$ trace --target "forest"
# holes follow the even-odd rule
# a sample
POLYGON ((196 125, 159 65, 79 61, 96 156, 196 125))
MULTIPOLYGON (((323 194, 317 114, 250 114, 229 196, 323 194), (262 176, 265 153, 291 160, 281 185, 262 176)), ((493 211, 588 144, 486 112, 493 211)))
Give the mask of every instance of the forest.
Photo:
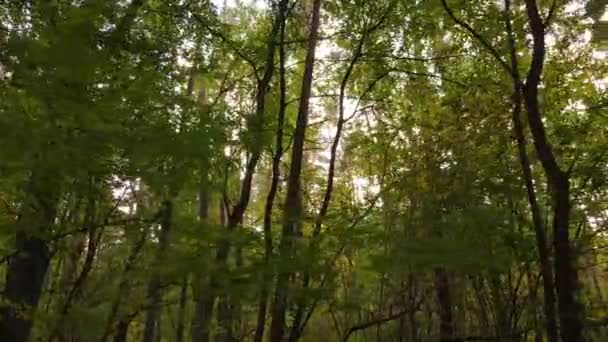
POLYGON ((608 0, 0 0, 0 342, 416 342, 447 341, 556 342, 608 341, 608 0))

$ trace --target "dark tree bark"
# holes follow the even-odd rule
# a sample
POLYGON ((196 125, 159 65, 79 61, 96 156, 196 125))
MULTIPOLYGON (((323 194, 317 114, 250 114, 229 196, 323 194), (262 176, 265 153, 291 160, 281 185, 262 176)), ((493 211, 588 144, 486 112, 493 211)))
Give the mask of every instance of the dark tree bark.
POLYGON ((454 336, 454 325, 453 312, 452 297, 450 289, 448 275, 446 270, 442 268, 435 269, 435 285, 438 303, 439 305, 440 331, 440 341, 451 341, 454 336))
POLYGON ((33 321, 28 317, 38 304, 44 280, 50 261, 50 254, 45 239, 35 238, 24 232, 18 232, 16 238, 17 254, 11 257, 8 264, 4 294, 9 303, 0 309, 0 340, 4 341, 27 342, 33 321))
MULTIPOLYGON (((281 241, 279 248, 279 254, 282 259, 291 259, 294 242, 296 235, 296 228, 300 221, 302 210, 300 187, 304 145, 306 129, 308 121, 309 103, 311 93, 315 55, 320 19, 321 0, 314 0, 313 4, 308 46, 304 69, 301 94, 293 141, 291 164, 287 184, 287 190, 284 209, 284 218, 281 241)), ((288 286, 290 272, 280 269, 277 276, 277 282, 272 310, 272 318, 270 336, 271 342, 282 342, 285 330, 285 316, 287 308, 288 286)))
POLYGON ((3 296, 7 303, 0 307, 0 341, 27 342, 31 331, 32 323, 32 316, 38 304, 51 257, 48 245, 43 236, 49 232, 56 216, 55 198, 50 187, 52 183, 34 173, 29 185, 28 197, 17 222, 17 230, 15 236, 15 252, 8 260, 5 285, 3 296))
POLYGON ((113 342, 127 342, 128 332, 129 327, 130 323, 130 320, 121 320, 117 325, 115 334, 114 335, 113 342))
POLYGON ((575 266, 575 259, 570 242, 569 230, 570 216, 570 186, 569 173, 562 170, 559 166, 551 145, 547 138, 538 99, 538 90, 543 70, 545 55, 545 31, 546 25, 541 18, 536 0, 525 0, 526 9, 533 40, 532 53, 532 60, 523 89, 523 95, 528 117, 528 121, 532 135, 535 148, 548 181, 552 196, 553 214, 553 242, 555 253, 554 267, 555 271, 555 282, 557 291, 560 326, 560 333, 563 341, 576 342, 584 340, 581 307, 576 298, 576 291, 578 280, 578 275, 575 266))
POLYGON ((558 333, 555 310, 555 300, 553 272, 552 272, 546 234, 540 209, 537 199, 533 181, 533 177, 530 163, 526 149, 526 140, 521 119, 522 105, 522 94, 521 83, 514 36, 511 23, 511 0, 505 0, 505 24, 508 36, 511 66, 511 74, 513 83, 512 114, 513 131, 516 138, 519 159, 522 170, 525 186, 532 217, 536 240, 540 264, 540 269, 543 282, 544 308, 546 330, 549 342, 558 342, 558 333))

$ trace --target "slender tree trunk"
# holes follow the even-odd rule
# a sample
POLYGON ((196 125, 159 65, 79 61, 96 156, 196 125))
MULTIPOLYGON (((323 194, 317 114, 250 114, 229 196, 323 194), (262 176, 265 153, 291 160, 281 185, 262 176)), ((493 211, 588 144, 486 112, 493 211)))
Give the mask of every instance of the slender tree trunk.
POLYGON ((183 342, 184 338, 185 326, 185 318, 187 306, 188 296, 188 276, 186 275, 183 279, 180 290, 180 296, 177 317, 176 342, 183 342))
MULTIPOLYGON (((88 230, 87 239, 87 245, 85 259, 83 263, 82 268, 71 287, 61 307, 57 323, 50 335, 49 342, 56 339, 65 340, 64 331, 65 320, 74 302, 78 301, 82 294, 86 280, 93 268, 94 262, 97 255, 98 247, 100 241, 102 237, 103 231, 101 228, 95 226, 95 222, 97 214, 96 191, 94 191, 95 187, 91 186, 85 211, 84 226, 88 230)), ((94 184, 92 179, 90 185, 94 184)))
MULTIPOLYGON (((241 313, 241 306, 240 299, 232 293, 223 293, 219 298, 217 317, 218 327, 218 332, 215 338, 215 342, 234 342, 238 340, 237 332, 240 325, 241 313)), ((236 269, 243 267, 242 248, 240 246, 236 249, 235 262, 236 269)), ((225 212, 223 203, 221 202, 219 207, 221 225, 223 228, 226 224, 225 212)), ((236 285, 236 282, 231 280, 228 286, 236 285)))
MULTIPOLYGON (((225 265, 230 253, 231 244, 228 238, 224 238, 219 241, 215 261, 216 272, 212 272, 208 286, 204 287, 205 291, 201 291, 197 300, 195 320, 193 324, 193 342, 205 342, 209 340, 209 328, 214 306, 221 289, 218 277, 215 273, 220 272, 225 265)), ((262 78, 258 80, 256 99, 255 127, 251 127, 253 132, 261 131, 265 117, 265 102, 274 71, 274 59, 276 44, 276 38, 280 27, 281 17, 277 15, 268 38, 266 59, 262 78)), ((251 191, 254 172, 262 154, 262 146, 252 145, 250 156, 247 161, 238 201, 228 216, 226 229, 229 233, 235 230, 240 223, 248 206, 251 195, 251 191)))
POLYGON ((535 148, 546 175, 552 196, 553 208, 553 242, 555 253, 554 267, 555 271, 555 282, 557 291, 561 336, 563 341, 576 342, 584 340, 581 307, 576 298, 576 291, 578 280, 578 276, 569 236, 570 206, 570 185, 569 174, 561 169, 558 164, 550 143, 547 138, 538 99, 538 90, 544 65, 545 51, 545 24, 541 18, 536 0, 525 0, 526 8, 533 40, 532 61, 523 90, 523 96, 527 111, 529 124, 535 148))
MULTIPOLYGON (((243 316, 243 304, 239 295, 233 292, 229 297, 230 301, 230 307, 231 309, 228 324, 231 330, 230 341, 237 341, 242 338, 242 329, 241 331, 243 316)), ((237 269, 243 269, 244 265, 243 253, 243 249, 240 245, 236 251, 235 264, 237 269)), ((237 287, 242 287, 241 280, 237 279, 235 283, 237 287)))
POLYGON ((218 324, 218 329, 217 334, 215 338, 215 342, 231 342, 236 341, 234 334, 233 320, 234 308, 231 304, 230 296, 221 296, 218 302, 217 316, 218 324))
MULTIPOLYGON (((195 304, 194 311, 194 315, 192 318, 192 325, 191 334, 192 342, 205 342, 209 341, 209 331, 213 310, 214 302, 210 301, 210 297, 208 291, 210 291, 203 276, 199 274, 194 274, 194 300, 195 304)), ((198 197, 198 218, 201 223, 206 224, 209 217, 209 184, 207 163, 203 160, 200 167, 201 177, 201 182, 198 197)), ((190 94, 192 93, 193 81, 193 77, 189 83, 190 94)))
POLYGON ((416 342, 418 339, 418 335, 419 325, 416 318, 416 310, 415 308, 417 304, 416 291, 416 284, 414 276, 411 272, 408 276, 408 300, 407 304, 410 309, 407 315, 409 327, 409 332, 410 342, 416 342))
MULTIPOLYGON (((78 263, 85 248, 86 236, 79 233, 66 239, 66 247, 67 251, 65 255, 65 259, 63 267, 60 288, 64 291, 63 295, 67 297, 76 279, 78 268, 78 263)), ((76 225, 75 219, 71 219, 72 223, 76 225)), ((80 210, 77 207, 75 211, 80 210)), ((78 214, 74 213, 75 217, 78 214)))
MULTIPOLYGON (((301 176, 305 135, 308 121, 309 103, 311 93, 315 55, 320 19, 321 0, 314 0, 313 4, 311 24, 303 77, 301 94, 292 151, 292 156, 289 174, 287 182, 287 190, 284 209, 284 218, 281 241, 279 248, 279 254, 282 259, 291 259, 292 255, 297 226, 301 218, 302 208, 300 189, 301 185, 301 176)), ((271 342, 282 342, 285 330, 285 316, 287 308, 288 287, 290 272, 281 268, 278 273, 273 305, 270 338, 271 342)))
POLYGON ((130 325, 130 320, 121 320, 117 325, 115 334, 114 335, 113 342, 127 342, 129 325, 130 325))
POLYGON ((449 279, 446 270, 442 268, 435 269, 435 285, 439 307, 440 329, 440 341, 452 341, 454 334, 454 323, 453 314, 452 297, 449 284, 449 279))
MULTIPOLYGON (((210 291, 203 276, 195 275, 194 279, 195 285, 195 312, 192 321, 191 338, 193 342, 205 342, 209 341, 210 325, 212 317, 214 302, 210 301, 211 297, 208 291, 210 291)), ((207 223, 209 215, 209 188, 207 170, 207 163, 203 161, 200 168, 201 176, 201 182, 199 192, 199 202, 198 215, 200 223, 207 223)))
POLYGON ((264 230, 265 252, 264 260, 265 268, 261 285, 256 328, 254 338, 254 342, 262 342, 265 330, 269 292, 273 277, 272 271, 269 269, 273 251, 272 230, 272 213, 280 179, 280 164, 283 154, 283 134, 286 106, 286 80, 285 75, 286 71, 285 60, 286 59, 284 46, 286 25, 287 6, 288 1, 281 1, 279 10, 282 14, 281 20, 279 54, 279 83, 280 90, 279 109, 277 117, 277 127, 275 147, 272 163, 272 176, 270 188, 266 200, 263 226, 264 230))
MULTIPOLYGON (((73 236, 67 238, 66 245, 66 251, 63 264, 61 268, 61 278, 59 281, 59 290, 61 293, 59 303, 59 307, 63 306, 60 310, 64 311, 68 302, 70 301, 77 281, 80 277, 78 273, 78 265, 83 253, 85 249, 86 235, 78 233, 73 236)), ((64 323, 65 315, 60 312, 55 329, 58 333, 62 331, 61 327, 64 323)), ((78 338, 74 336, 75 332, 66 332, 70 338, 78 338)), ((57 337, 56 334, 51 333, 49 340, 57 337)), ((77 224, 76 219, 74 218, 70 220, 73 224, 77 224)), ((78 207, 75 210, 74 216, 78 216, 78 207)))
POLYGON ((209 331, 211 319, 211 315, 213 310, 214 303, 208 301, 210 297, 202 293, 196 300, 195 312, 193 320, 192 331, 191 335, 192 339, 192 342, 205 342, 209 341, 209 331))
POLYGON ((153 342, 161 342, 162 340, 162 316, 159 314, 157 323, 156 324, 155 341, 153 342))
POLYGON ((56 215, 55 199, 49 187, 50 183, 44 179, 34 174, 31 181, 27 199, 17 223, 17 230, 15 234, 15 252, 8 260, 5 284, 3 295, 6 302, 0 308, 0 341, 27 342, 33 322, 32 317, 38 304, 51 258, 49 248, 43 237, 50 230, 56 215))
MULTIPOLYGON (((124 296, 128 293, 130 286, 130 273, 137 265, 137 260, 147 240, 149 227, 147 222, 145 227, 144 225, 140 235, 136 241, 134 241, 126 261, 124 268, 120 277, 121 279, 118 287, 118 291, 112 302, 111 308, 105 323, 104 331, 102 337, 98 340, 101 342, 106 342, 112 333, 116 328, 116 319, 119 314, 119 310, 124 296)), ((144 204, 138 202, 137 211, 142 211, 144 204)), ((126 318, 121 318, 118 324, 122 323, 126 318)))
MULTIPOLYGON (((214 302, 208 302, 209 298, 206 292, 209 291, 203 275, 195 274, 193 282, 194 284, 194 291, 195 311, 192 319, 191 334, 191 338, 192 342, 205 342, 209 341, 210 327, 214 302)), ((200 166, 200 181, 198 197, 198 219, 203 225, 208 223, 210 194, 209 173, 208 160, 202 159, 200 166)), ((194 84, 196 73, 196 69, 192 68, 187 86, 187 95, 192 97, 194 89, 194 84)), ((196 60, 202 57, 197 55, 196 60)), ((204 91, 201 90, 202 96, 204 96, 204 91)), ((206 101, 203 97, 200 101, 206 101)), ((199 45, 196 50, 200 49, 199 45)))
MULTIPOLYGON (((327 179, 327 184, 319 212, 315 221, 310 249, 314 251, 317 247, 318 239, 321 233, 322 225, 330 205, 333 192, 333 188, 336 166, 337 152, 341 139, 343 127, 346 121, 345 117, 345 108, 346 88, 355 66, 358 62, 362 55, 364 45, 369 35, 381 26, 397 3, 397 0, 392 0, 387 9, 377 22, 369 27, 366 27, 353 53, 352 57, 343 77, 340 84, 338 103, 338 120, 336 126, 336 132, 330 150, 330 158, 327 179)), ((304 328, 306 319, 312 315, 313 311, 306 312, 308 302, 306 296, 304 295, 299 297, 290 334, 289 341, 296 341, 300 336, 304 328)), ((302 277, 302 288, 305 290, 309 288, 311 280, 311 274, 306 269, 302 277)), ((308 310, 314 310, 313 307, 308 310)))
POLYGON ((503 283, 499 274, 495 272, 491 272, 488 276, 489 280, 490 292, 492 300, 494 304, 494 317, 495 321, 494 334, 500 342, 509 336, 508 312, 509 308, 506 299, 504 298, 503 283))
POLYGON ((555 300, 553 272, 551 268, 549 252, 544 225, 534 186, 532 172, 526 149, 526 141, 523 126, 521 119, 522 105, 522 95, 521 82, 519 74, 519 64, 517 58, 514 35, 511 24, 511 4, 510 0, 505 0, 505 12, 506 14, 505 23, 509 41, 509 46, 513 86, 513 98, 512 119, 513 129, 516 139, 519 159, 522 170, 525 186, 532 217, 536 240, 540 264, 540 269, 543 282, 544 308, 546 330, 549 342, 558 342, 558 333, 555 310, 555 300))
POLYGON ((258 310, 256 322, 256 328, 254 336, 254 342, 262 342, 263 340, 266 323, 266 317, 268 302, 269 290, 270 282, 263 278, 263 283, 260 292, 260 297, 258 303, 258 310))
MULTIPOLYGON (((154 270, 151 278, 148 284, 147 296, 148 304, 144 327, 143 342, 156 342, 159 327, 163 292, 163 286, 162 275, 160 271, 154 270)), ((167 250, 169 246, 172 227, 173 207, 173 199, 164 200, 162 212, 163 210, 157 254, 155 258, 155 265, 152 267, 159 267, 165 263, 167 250)))

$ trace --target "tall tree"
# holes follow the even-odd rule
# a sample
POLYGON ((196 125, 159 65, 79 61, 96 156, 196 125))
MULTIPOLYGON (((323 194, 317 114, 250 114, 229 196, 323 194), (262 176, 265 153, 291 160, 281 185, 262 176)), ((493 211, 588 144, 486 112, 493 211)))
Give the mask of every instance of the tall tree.
POLYGON ((553 272, 551 268, 549 252, 547 244, 547 239, 540 207, 537 199, 530 162, 528 156, 526 146, 527 144, 522 122, 521 114, 522 110, 522 84, 519 69, 519 65, 516 47, 516 42, 512 26, 511 11, 511 0, 505 0, 505 26, 507 33, 512 82, 513 80, 512 111, 512 117, 513 129, 516 139, 518 154, 531 213, 535 233, 540 265, 540 269, 543 283, 544 305, 544 310, 548 340, 554 342, 558 341, 558 330, 556 321, 555 306, 555 293, 553 272))
MULTIPOLYGON (((272 27, 268 35, 266 47, 266 58, 263 65, 263 73, 261 77, 257 74, 257 68, 253 68, 257 82, 255 100, 255 112, 252 119, 250 129, 254 135, 259 134, 264 126, 266 111, 266 98, 274 73, 275 68, 274 64, 278 33, 284 17, 280 10, 287 6, 276 6, 275 14, 272 19, 272 27)), ((263 151, 262 146, 258 144, 253 144, 246 162, 245 173, 242 180, 240 193, 236 203, 229 212, 226 228, 228 233, 233 232, 242 221, 250 200, 254 173, 263 151)), ((219 290, 218 274, 212 274, 209 285, 206 289, 206 293, 200 293, 204 297, 199 300, 201 314, 195 319, 199 320, 193 324, 200 331, 192 335, 196 341, 207 341, 209 337, 209 325, 219 290)), ((226 237, 219 241, 214 268, 220 273, 225 265, 230 253, 231 247, 230 239, 226 237)))
MULTIPOLYGON (((294 241, 297 236, 296 228, 302 221, 301 182, 301 177, 303 162, 304 145, 309 114, 310 100, 312 89, 313 74, 320 21, 321 0, 313 0, 311 18, 305 63, 300 97, 293 142, 291 160, 287 182, 287 189, 284 208, 284 214, 282 232, 279 248, 279 257, 284 261, 291 260, 293 253, 294 241)), ((285 318, 288 302, 288 286, 290 274, 289 270, 280 269, 278 273, 272 309, 272 320, 270 334, 270 341, 279 342, 283 340, 286 324, 285 318)))
POLYGON ((547 20, 543 22, 536 0, 526 0, 525 3, 531 32, 533 40, 532 51, 532 59, 523 88, 524 100, 528 115, 528 121, 532 135, 535 148, 549 182, 553 203, 553 243, 555 251, 555 276, 560 320, 561 336, 564 341, 583 341, 582 327, 582 311, 576 299, 576 291, 578 279, 575 254, 573 252, 570 240, 570 217, 571 207, 569 171, 562 169, 559 165, 551 144, 546 135, 539 102, 539 87, 544 66, 545 52, 545 30, 550 21, 552 16, 559 6, 558 1, 554 2, 549 12, 547 20))
POLYGON ((60 0, 52 1, 0 1, 0 272, 3 276, 0 303, 0 340, 21 341, 283 341, 529 341, 607 340, 605 250, 608 221, 608 141, 606 76, 608 71, 600 41, 604 0, 581 3, 525 0, 434 1, 252 0, 232 1, 60 0))

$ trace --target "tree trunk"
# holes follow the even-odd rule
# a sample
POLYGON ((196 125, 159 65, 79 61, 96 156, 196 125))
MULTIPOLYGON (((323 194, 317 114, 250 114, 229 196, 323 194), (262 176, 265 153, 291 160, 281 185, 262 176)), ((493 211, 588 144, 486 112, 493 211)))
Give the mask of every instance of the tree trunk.
POLYGON ((286 105, 286 98, 285 59, 286 59, 284 46, 286 25, 285 17, 287 13, 287 1, 282 1, 279 10, 282 13, 281 20, 279 54, 279 74, 280 90, 279 109, 277 117, 277 127, 275 147, 272 163, 272 176, 270 188, 266 200, 263 225, 264 229, 265 250, 264 263, 266 267, 264 271, 260 292, 260 296, 258 306, 257 323, 254 338, 254 342, 262 342, 265 330, 269 292, 269 288, 272 283, 273 275, 269 267, 273 251, 272 230, 272 213, 280 179, 280 164, 283 154, 283 134, 286 105))
POLYGON ((454 336, 453 315, 452 298, 450 289, 448 276, 446 270, 442 268, 435 269, 435 285, 439 307, 440 327, 440 341, 452 341, 454 336))
POLYGON ((526 149, 526 141, 523 127, 521 119, 522 103, 522 90, 515 44, 515 40, 511 24, 511 4, 510 0, 505 0, 505 14, 506 12, 505 24, 508 36, 513 86, 513 100, 512 117, 513 129, 516 139, 519 159, 522 170, 528 200, 532 216, 540 264, 540 270, 543 281, 544 309, 546 329, 549 342, 558 342, 558 332, 556 320, 555 307, 554 279, 550 263, 549 250, 547 244, 546 234, 540 209, 536 196, 533 180, 532 172, 526 149))
MULTIPOLYGON (((64 331, 59 327, 63 326, 65 317, 69 310, 71 298, 76 287, 78 280, 81 276, 77 273, 82 255, 85 249, 86 235, 77 232, 74 236, 68 237, 65 245, 66 251, 61 272, 61 278, 59 281, 59 289, 61 296, 58 305, 61 311, 58 316, 54 331, 50 333, 49 342, 58 337, 56 333, 64 331), (68 307, 68 311, 64 310, 68 307)), ((68 220, 74 225, 78 224, 76 218, 79 208, 75 207, 73 215, 74 217, 68 220)), ((69 334, 62 337, 70 336, 71 339, 78 339, 74 336, 74 332, 64 332, 69 334)))
MULTIPOLYGON (((205 283, 206 279, 201 274, 194 274, 194 281, 195 312, 192 319, 191 334, 192 342, 209 342, 210 326, 213 310, 214 302, 209 302, 210 296, 207 292, 210 290, 205 283)), ((200 167, 200 185, 198 196, 198 219, 203 225, 208 224, 210 195, 209 173, 208 160, 202 159, 200 167)), ((194 84, 196 70, 193 67, 188 81, 187 90, 187 96, 193 96, 194 84)), ((202 56, 197 56, 198 60, 202 56)), ((202 98, 198 100, 206 101, 202 98)))
POLYGON ((15 234, 15 252, 8 260, 5 285, 3 295, 6 302, 0 308, 0 341, 27 342, 30 334, 33 321, 32 316, 35 311, 40 298, 51 256, 47 243, 42 236, 49 232, 56 216, 55 200, 48 188, 49 184, 36 175, 32 175, 28 198, 23 205, 23 209, 17 222, 17 230, 15 234))
MULTIPOLYGON (((292 258, 292 250, 296 233, 296 228, 299 222, 302 211, 301 194, 300 194, 303 153, 306 129, 308 121, 309 103, 311 93, 315 55, 320 19, 321 0, 314 0, 313 4, 311 24, 303 77, 301 94, 298 113, 293 141, 291 165, 287 182, 287 190, 284 209, 284 218, 281 241, 279 248, 280 257, 285 261, 292 258)), ((283 269, 278 272, 274 301, 272 311, 272 318, 270 336, 271 342, 282 342, 285 329, 285 316, 287 308, 287 299, 288 293, 287 288, 291 272, 283 269)))
MULTIPOLYGON (((66 243, 66 254, 65 254, 60 287, 64 293, 63 296, 67 297, 76 280, 78 268, 78 263, 85 249, 85 245, 86 239, 85 235, 81 233, 78 233, 73 236, 68 237, 66 243)), ((76 224, 75 219, 72 219, 72 224, 76 224)), ((78 207, 73 210, 78 211, 78 207)), ((78 215, 75 212, 73 216, 78 215)))
MULTIPOLYGON (((121 279, 118 287, 118 291, 113 301, 107 318, 105 324, 104 332, 99 341, 102 342, 106 342, 115 328, 115 320, 119 313, 119 309, 122 304, 122 298, 128 293, 131 284, 130 273, 137 265, 137 260, 139 255, 146 243, 148 235, 149 228, 146 224, 137 240, 133 243, 125 264, 124 268, 120 277, 121 279)), ((144 204, 138 202, 137 210, 141 211, 144 204)), ((123 322, 124 318, 119 321, 119 325, 123 322)))
MULTIPOLYGON (((224 238, 219 241, 214 266, 217 270, 211 274, 209 282, 200 293, 197 299, 195 322, 193 322, 193 342, 207 342, 209 338, 209 328, 214 306, 220 291, 220 285, 215 272, 221 272, 230 253, 231 244, 228 238, 224 238)), ((277 35, 280 27, 281 18, 279 14, 275 19, 268 38, 266 59, 262 78, 258 79, 256 99, 255 127, 251 127, 252 131, 259 131, 264 123, 266 98, 274 71, 274 59, 277 35)), ((252 145, 250 157, 247 159, 245 174, 242 181, 239 199, 229 215, 226 230, 231 233, 241 222, 249 203, 254 172, 262 154, 262 146, 252 145)))
POLYGON ((489 280, 490 292, 494 308, 494 333, 498 341, 504 341, 510 334, 508 318, 509 310, 508 301, 505 297, 503 287, 503 282, 501 279, 500 274, 491 271, 488 276, 489 280))
MULTIPOLYGON (((163 293, 163 286, 162 275, 160 271, 154 270, 151 278, 148 284, 147 296, 148 304, 144 327, 143 342, 156 342, 160 318, 163 293)), ((164 264, 169 243, 172 228, 173 200, 165 200, 163 204, 163 214, 160 231, 158 248, 154 267, 159 267, 164 264)))
POLYGON ((162 317, 159 313, 158 319, 156 323, 155 341, 153 342, 161 342, 162 340, 162 317))
POLYGON ((127 342, 129 325, 130 325, 130 320, 122 320, 117 324, 116 331, 114 337, 113 342, 127 342))
POLYGON ((547 138, 538 99, 538 90, 544 65, 545 51, 545 24, 542 20, 535 0, 525 0, 526 8, 533 39, 532 61, 523 90, 523 94, 528 116, 528 120, 535 148, 547 178, 552 196, 553 212, 553 241, 555 252, 555 259, 554 264, 560 323, 560 332, 563 341, 574 342, 583 341, 582 324, 582 313, 581 307, 576 298, 576 290, 578 277, 569 237, 570 201, 570 189, 569 174, 560 169, 550 143, 547 138))
MULTIPOLYGON (((94 186, 89 186, 89 192, 88 199, 85 211, 84 226, 88 231, 87 238, 87 245, 85 257, 82 267, 63 302, 56 325, 50 335, 49 341, 53 341, 56 339, 63 341, 67 338, 63 335, 65 332, 65 321, 74 302, 77 302, 80 298, 84 289, 85 282, 93 268, 94 262, 97 256, 98 246, 103 234, 102 228, 96 227, 95 222, 97 214, 97 208, 96 197, 97 193, 94 186)), ((90 185, 94 184, 92 179, 90 185)), ((77 258, 74 262, 78 262, 77 258)))
POLYGON ((50 254, 46 242, 42 239, 33 237, 24 232, 18 232, 16 236, 16 244, 17 254, 11 257, 8 264, 4 296, 9 303, 0 309, 0 340, 5 341, 26 342, 29 337, 32 324, 31 314, 35 309, 39 300, 44 280, 50 261, 50 254))
POLYGON ((193 319, 192 330, 191 334, 192 342, 205 342, 209 341, 209 332, 211 317, 213 311, 213 307, 214 303, 209 301, 210 296, 203 293, 196 298, 195 313, 193 319))
POLYGON ((218 324, 217 334, 215 338, 215 342, 232 342, 236 341, 234 334, 233 320, 234 308, 231 304, 231 297, 224 295, 226 296, 221 296, 218 302, 217 316, 218 324))
MULTIPOLYGON (((237 332, 240 325, 241 313, 241 304, 240 299, 231 290, 229 294, 225 292, 219 296, 218 305, 217 321, 218 325, 218 332, 215 338, 215 342, 234 342, 238 340, 237 332)), ((242 247, 239 246, 236 250, 235 263, 237 270, 243 266, 242 247)), ((221 202, 219 207, 220 211, 220 215, 221 227, 225 226, 224 204, 221 202)), ((231 279, 228 286, 232 287, 237 283, 231 279)))
MULTIPOLYGON (((365 29, 353 53, 352 57, 343 77, 340 84, 338 103, 338 118, 336 126, 336 132, 330 150, 330 158, 327 179, 327 184, 319 211, 314 224, 313 235, 310 245, 310 249, 314 252, 318 244, 318 239, 321 233, 322 224, 330 205, 333 192, 333 187, 335 175, 337 155, 337 150, 340 143, 343 127, 346 121, 345 117, 345 108, 346 88, 355 66, 363 54, 363 47, 369 35, 381 26, 397 3, 397 0, 392 0, 387 9, 377 22, 365 29)), ((312 315, 314 308, 310 308, 306 313, 308 302, 306 296, 303 295, 298 298, 296 311, 290 333, 289 341, 296 341, 300 336, 306 323, 306 318, 312 315)), ((311 280, 311 275, 309 271, 305 270, 302 280, 302 287, 304 291, 309 288, 311 280)))
POLYGON ((180 296, 177 317, 176 342, 183 342, 184 338, 185 326, 185 319, 188 297, 188 276, 184 276, 181 286, 180 291, 180 296))

